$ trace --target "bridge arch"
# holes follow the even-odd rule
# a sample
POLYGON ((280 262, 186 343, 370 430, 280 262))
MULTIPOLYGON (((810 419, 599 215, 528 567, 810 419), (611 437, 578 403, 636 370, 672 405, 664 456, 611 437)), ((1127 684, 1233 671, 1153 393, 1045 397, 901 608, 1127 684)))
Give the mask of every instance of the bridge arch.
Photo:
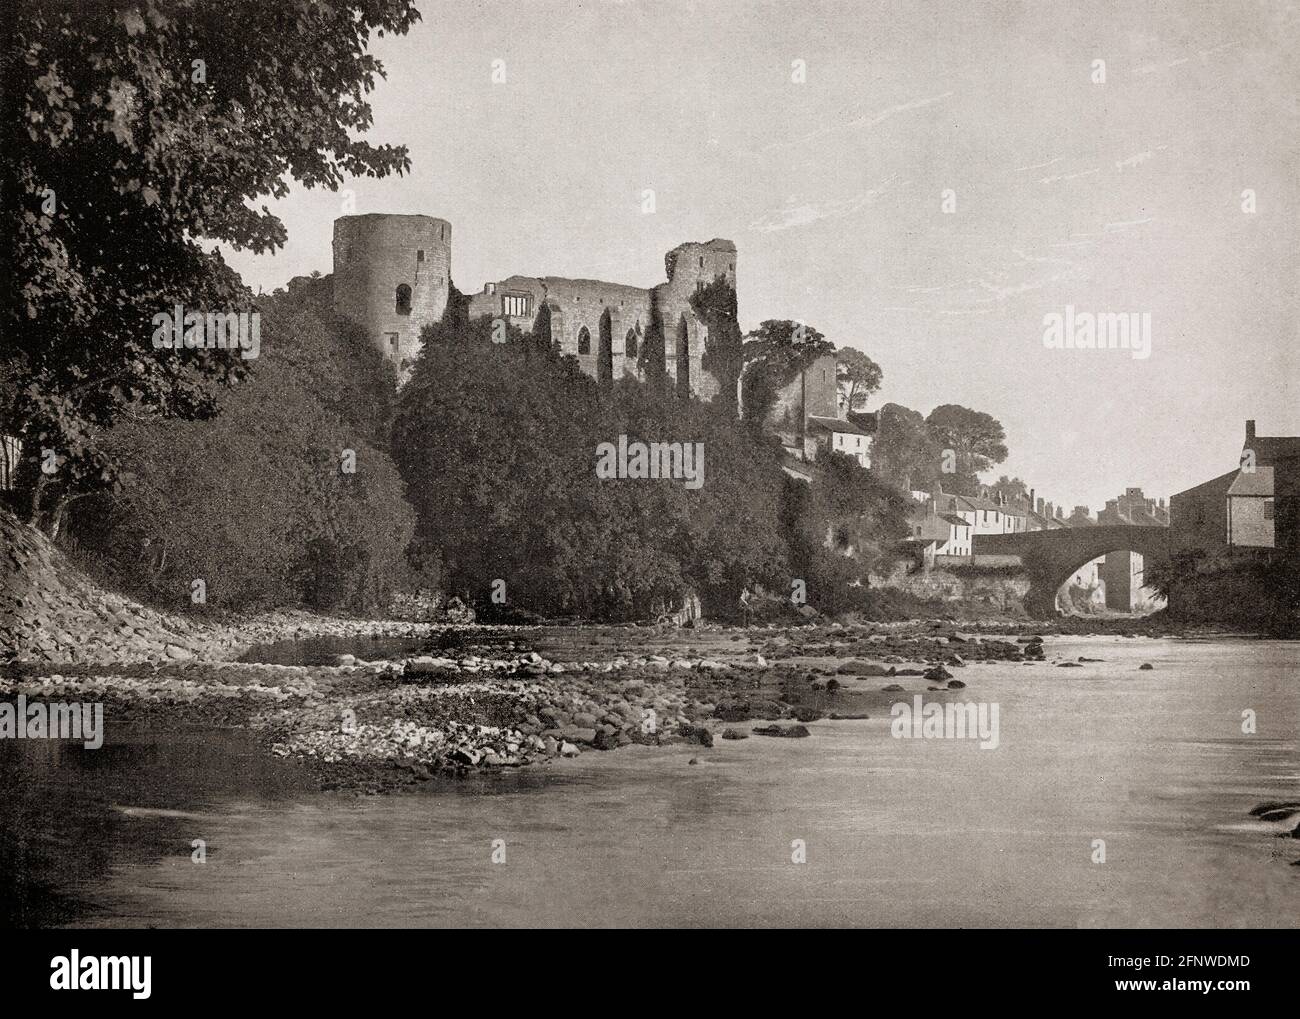
POLYGON ((1088 562, 1113 552, 1137 552, 1149 562, 1166 558, 1170 551, 1169 528, 1125 525, 1101 525, 1015 533, 974 535, 972 552, 974 556, 1011 556, 1019 559, 1030 580, 1030 588, 1025 598, 1026 610, 1036 618, 1053 618, 1056 613, 1056 594, 1062 584, 1088 562))

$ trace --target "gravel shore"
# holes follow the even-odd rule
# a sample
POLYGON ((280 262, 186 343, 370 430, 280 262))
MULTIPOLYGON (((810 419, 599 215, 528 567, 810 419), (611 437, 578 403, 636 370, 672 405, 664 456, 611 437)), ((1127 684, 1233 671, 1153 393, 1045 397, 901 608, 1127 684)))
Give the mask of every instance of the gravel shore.
POLYGON ((803 723, 822 718, 861 718, 884 713, 897 697, 927 690, 938 695, 977 684, 978 666, 991 661, 1051 665, 1044 637, 1010 627, 958 629, 943 620, 910 623, 664 630, 647 627, 532 627, 456 626, 320 618, 281 612, 232 629, 210 648, 216 658, 74 665, 56 669, 38 662, 11 663, 0 676, 0 697, 103 703, 109 741, 116 726, 174 729, 179 726, 233 726, 252 730, 271 754, 300 761, 324 787, 381 793, 474 769, 507 769, 634 743, 685 742, 713 746, 716 740, 764 736, 807 737, 803 723), (355 651, 319 665, 290 665, 228 660, 251 645, 323 637, 352 643, 355 651), (399 637, 436 650, 366 661, 367 642, 399 637))

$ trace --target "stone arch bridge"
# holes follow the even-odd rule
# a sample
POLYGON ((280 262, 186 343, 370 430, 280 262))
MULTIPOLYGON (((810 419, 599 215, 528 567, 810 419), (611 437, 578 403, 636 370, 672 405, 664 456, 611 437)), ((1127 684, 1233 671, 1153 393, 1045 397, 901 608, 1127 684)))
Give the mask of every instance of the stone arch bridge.
POLYGON ((1054 618, 1057 590, 1073 573, 1092 560, 1111 552, 1138 552, 1149 562, 1167 557, 1170 549, 1170 529, 1162 526, 1099 525, 1002 534, 976 534, 973 539, 972 555, 977 556, 989 555, 1012 556, 1019 560, 1030 580, 1030 588, 1025 598, 1026 609, 1033 618, 1054 618))

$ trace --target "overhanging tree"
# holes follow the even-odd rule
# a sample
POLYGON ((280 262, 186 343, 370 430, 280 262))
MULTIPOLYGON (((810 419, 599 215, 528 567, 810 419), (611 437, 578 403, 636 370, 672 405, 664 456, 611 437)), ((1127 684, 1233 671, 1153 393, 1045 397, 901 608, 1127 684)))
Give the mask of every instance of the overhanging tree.
POLYGON ((348 176, 383 176, 410 168, 405 148, 359 141, 373 120, 366 97, 384 71, 367 49, 371 32, 404 34, 419 17, 410 0, 342 0, 338 3, 175 0, 116 5, 57 4, 17 0, 0 59, 0 93, 5 104, 0 162, 7 199, 0 210, 0 277, 0 375, 9 391, 0 395, 0 429, 24 441, 19 483, 29 519, 40 520, 43 497, 115 482, 118 467, 101 439, 102 430, 127 414, 197 419, 215 412, 218 387, 240 379, 250 363, 226 350, 154 350, 152 317, 180 305, 187 313, 249 309, 252 297, 207 242, 219 241, 260 253, 277 249, 287 237, 283 223, 256 199, 287 195, 290 181, 335 189, 348 176), (58 466, 52 475, 39 470, 48 449, 58 466))

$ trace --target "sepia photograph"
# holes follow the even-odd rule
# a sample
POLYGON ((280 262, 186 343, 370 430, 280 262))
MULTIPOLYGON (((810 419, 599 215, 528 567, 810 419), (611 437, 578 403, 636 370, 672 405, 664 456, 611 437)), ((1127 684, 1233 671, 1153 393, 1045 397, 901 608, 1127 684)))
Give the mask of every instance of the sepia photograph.
POLYGON ((180 930, 341 931, 338 952, 375 951, 359 931, 429 929, 856 929, 871 952, 1048 954, 1055 991, 1260 998, 1284 988, 1300 914, 1300 2, 1276 0, 8 0, 0 40, 0 927, 31 937, 20 981, 42 995, 182 1003, 179 966, 216 982, 223 966, 275 967, 257 934, 168 964, 180 930))

